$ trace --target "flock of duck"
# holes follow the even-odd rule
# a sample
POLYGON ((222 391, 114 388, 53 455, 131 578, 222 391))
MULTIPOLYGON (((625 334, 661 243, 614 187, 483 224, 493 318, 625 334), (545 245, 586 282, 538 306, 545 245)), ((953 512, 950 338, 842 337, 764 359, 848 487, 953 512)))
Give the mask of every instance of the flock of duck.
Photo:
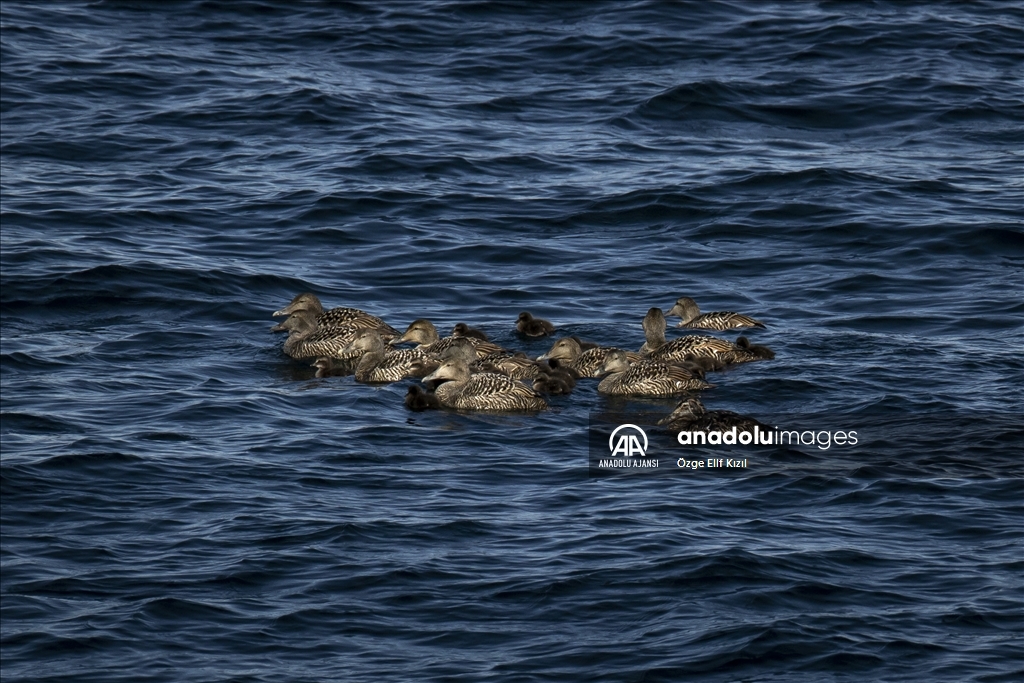
MULTIPOLYGON (((601 346, 570 336, 556 340, 548 352, 535 359, 491 342, 485 333, 460 321, 445 338, 428 319, 415 320, 401 333, 378 317, 356 308, 339 307, 325 310, 316 295, 301 293, 272 316, 286 318, 271 331, 289 333, 282 350, 293 359, 314 361, 317 377, 352 375, 361 383, 391 383, 414 377, 422 382, 410 386, 404 402, 411 410, 446 409, 477 411, 538 411, 547 407, 546 395, 570 394, 579 379, 599 378, 598 393, 630 397, 683 397, 678 407, 660 423, 675 428, 693 427, 710 428, 742 426, 747 419, 728 411, 707 411, 693 393, 712 388, 705 375, 736 364, 774 358, 774 352, 741 336, 734 342, 704 334, 689 334, 667 341, 667 315, 680 317, 679 328, 722 331, 766 327, 749 316, 731 312, 702 313, 693 298, 681 297, 667 313, 652 307, 641 322, 647 341, 636 351, 601 346), (413 348, 397 348, 410 343, 413 348)), ((522 338, 533 339, 554 335, 555 325, 522 311, 514 326, 522 338)))

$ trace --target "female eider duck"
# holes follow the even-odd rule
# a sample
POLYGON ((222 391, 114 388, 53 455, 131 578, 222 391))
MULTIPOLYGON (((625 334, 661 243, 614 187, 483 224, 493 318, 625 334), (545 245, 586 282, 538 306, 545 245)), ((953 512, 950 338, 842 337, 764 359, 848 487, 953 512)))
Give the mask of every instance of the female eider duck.
POLYGON ((694 329, 704 329, 722 331, 752 327, 765 328, 764 324, 746 315, 733 312, 714 312, 702 314, 694 299, 687 297, 680 297, 667 315, 681 317, 681 322, 676 326, 694 329))
POLYGON ((451 337, 470 337, 478 339, 482 341, 489 341, 487 335, 482 331, 478 329, 469 327, 466 323, 459 322, 454 326, 451 337))
POLYGON ((517 319, 516 326, 517 331, 521 334, 528 337, 539 337, 551 335, 555 330, 555 326, 549 321, 533 317, 529 312, 524 311, 519 314, 517 319))
POLYGON ((404 402, 405 406, 412 411, 421 412, 430 409, 440 409, 440 403, 434 392, 422 390, 420 386, 414 384, 409 386, 404 402))
POLYGON ((534 411, 546 408, 547 404, 539 394, 529 387, 504 375, 493 373, 471 374, 468 365, 460 359, 451 359, 446 361, 431 374, 424 378, 424 382, 431 381, 443 381, 434 392, 443 407, 461 410, 494 411, 534 411))
POLYGON ((497 357, 492 356, 479 361, 480 371, 500 373, 517 380, 535 379, 544 369, 535 361, 530 359, 520 352, 516 355, 497 357))
POLYGON ((685 368, 655 361, 645 360, 629 364, 625 351, 615 350, 607 354, 600 373, 607 375, 599 384, 597 390, 603 394, 653 398, 672 396, 689 391, 709 389, 712 385, 694 375, 685 368))
POLYGON ((289 337, 284 341, 283 352, 295 359, 314 359, 322 357, 345 359, 351 357, 344 351, 361 328, 339 327, 329 328, 325 330, 319 328, 316 315, 310 310, 297 310, 276 327, 289 332, 289 337))
POLYGON ((706 335, 689 335, 666 341, 665 333, 667 324, 664 314, 657 308, 651 308, 642 323, 647 341, 642 347, 648 359, 670 363, 681 363, 693 357, 710 357, 727 364, 734 364, 775 357, 767 347, 760 346, 754 351, 743 348, 726 340, 706 335))
POLYGON ((738 431, 753 431, 755 426, 766 432, 770 432, 772 428, 752 418, 726 410, 707 411, 699 399, 695 398, 688 398, 682 400, 672 412, 656 424, 666 426, 674 430, 701 431, 726 431, 736 427, 738 431))
POLYGON ((361 330, 346 350, 349 354, 359 354, 359 359, 354 371, 356 381, 370 383, 388 383, 411 377, 423 377, 436 369, 439 364, 435 356, 417 349, 387 350, 377 330, 361 330))
MULTIPOLYGON (((284 308, 273 313, 273 317, 288 316, 297 311, 311 311, 316 317, 319 328, 323 330, 334 328, 344 328, 377 329, 385 340, 397 337, 399 333, 380 318, 355 308, 338 307, 325 311, 317 296, 309 292, 298 295, 284 308)), ((272 330, 279 331, 280 325, 272 330)))
POLYGON ((466 343, 460 340, 467 340, 474 348, 478 357, 482 358, 489 354, 502 351, 501 347, 495 344, 472 337, 457 337, 453 336, 440 338, 436 328, 428 319, 418 319, 409 325, 404 334, 390 342, 391 346, 406 343, 416 343, 419 350, 429 353, 440 354, 446 349, 453 345, 466 343))
MULTIPOLYGON (((596 347, 584 351, 574 337, 567 337, 557 341, 547 353, 541 356, 536 360, 543 361, 555 358, 563 365, 576 373, 580 377, 599 377, 601 367, 610 352, 620 350, 610 347, 596 347)), ((641 360, 642 356, 636 353, 626 351, 627 357, 630 362, 635 362, 641 360)))

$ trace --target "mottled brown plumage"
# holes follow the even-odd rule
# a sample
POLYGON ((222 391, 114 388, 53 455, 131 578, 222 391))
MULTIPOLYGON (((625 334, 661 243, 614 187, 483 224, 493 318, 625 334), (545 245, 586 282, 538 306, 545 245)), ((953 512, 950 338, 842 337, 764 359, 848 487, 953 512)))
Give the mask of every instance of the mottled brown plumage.
POLYGON ((733 312, 713 312, 702 314, 696 302, 691 297, 680 297, 668 314, 681 317, 681 322, 676 326, 694 329, 704 329, 722 331, 752 327, 765 328, 764 324, 746 315, 733 312))
MULTIPOLYGON (((572 337, 566 337, 555 342, 550 350, 545 354, 539 357, 538 360, 556 359, 569 369, 577 373, 579 377, 600 377, 600 370, 608 353, 619 349, 608 347, 599 347, 583 350, 576 339, 572 337)), ((626 352, 630 362, 641 360, 641 355, 633 352, 626 352)))
POLYGON ((529 387, 504 375, 493 373, 471 374, 469 367, 463 360, 453 359, 444 362, 434 373, 425 377, 424 381, 444 381, 436 388, 435 392, 442 406, 459 410, 490 411, 534 411, 546 408, 547 404, 539 394, 529 387))
POLYGON ((418 349, 408 349, 396 350, 385 346, 377 330, 362 330, 345 350, 349 353, 360 355, 354 371, 356 381, 371 383, 388 383, 411 377, 422 377, 436 369, 439 363, 435 355, 426 353, 418 349))
POLYGON ((473 346, 478 358, 483 358, 489 354, 502 351, 501 347, 495 344, 472 337, 451 337, 439 338, 436 327, 427 319, 418 319, 409 325, 404 334, 390 342, 393 346, 404 343, 416 343, 418 349, 429 353, 440 354, 453 345, 465 344, 467 340, 473 346))
POLYGON ((630 364, 624 351, 616 350, 608 354, 600 371, 607 376, 598 384, 598 393, 642 397, 661 397, 672 396, 689 391, 709 389, 713 386, 682 367, 649 360, 643 360, 630 364))
POLYGON ((727 431, 735 427, 740 431, 753 432, 755 426, 765 432, 770 432, 772 428, 752 418, 729 411, 707 411, 699 399, 695 398, 686 398, 681 401, 671 414, 660 420, 658 424, 674 430, 687 431, 727 431))
MULTIPOLYGON (((273 317, 289 316, 298 311, 311 311, 317 319, 318 329, 325 331, 337 328, 354 329, 376 329, 386 341, 398 336, 398 332, 380 318, 355 308, 338 307, 325 311, 320 301, 314 294, 308 292, 297 295, 285 308, 274 312, 273 317)), ((281 331, 286 328, 279 326, 274 327, 271 331, 281 331)))

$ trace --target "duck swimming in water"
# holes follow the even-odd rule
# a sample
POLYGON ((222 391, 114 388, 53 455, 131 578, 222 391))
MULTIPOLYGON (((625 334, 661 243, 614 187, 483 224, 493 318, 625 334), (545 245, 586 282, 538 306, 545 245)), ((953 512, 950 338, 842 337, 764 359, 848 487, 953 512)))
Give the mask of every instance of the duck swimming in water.
MULTIPOLYGON (((566 337, 557 341, 548 352, 536 360, 543 360, 556 359, 563 365, 578 374, 579 377, 599 377, 601 368, 609 352, 620 350, 610 347, 596 347, 583 351, 574 337, 566 337)), ((625 352, 630 363, 643 359, 640 354, 632 352, 625 352)))
POLYGON ((435 393, 431 391, 423 391, 420 386, 414 384, 409 386, 407 393, 404 400, 405 406, 412 411, 421 412, 430 409, 440 409, 440 403, 435 393))
POLYGON ((417 349, 387 350, 378 332, 370 329, 360 331, 347 348, 348 353, 359 356, 358 362, 355 366, 354 373, 356 381, 370 383, 388 383, 411 377, 422 377, 436 369, 439 363, 436 356, 417 349))
POLYGON ((748 431, 752 432, 755 426, 765 432, 770 432, 772 428, 752 418, 729 411, 720 410, 708 412, 698 398, 687 398, 680 402, 671 414, 660 420, 657 424, 675 430, 684 431, 726 431, 736 427, 738 431, 748 431))
MULTIPOLYGON (((289 316, 298 311, 309 311, 313 313, 317 321, 318 329, 326 331, 335 328, 358 329, 376 329, 386 341, 399 335, 396 330, 379 318, 359 309, 354 308, 338 307, 325 311, 318 297, 308 291, 296 296, 286 307, 273 313, 273 317, 289 316)), ((281 326, 275 326, 271 331, 282 331, 281 326)))
POLYGON ((763 346, 754 347, 747 342, 748 348, 741 347, 726 340, 706 335, 688 335, 667 341, 665 335, 667 324, 664 314, 657 308, 651 308, 645 317, 642 324, 647 339, 641 350, 646 350, 645 356, 649 359, 670 363, 680 363, 693 358, 710 357, 725 364, 733 364, 773 358, 775 354, 763 346))
POLYGON ((353 374, 357 358, 353 358, 339 359, 327 357, 319 357, 312 365, 317 368, 315 376, 319 378, 339 376, 345 376, 353 374))
POLYGON ((714 312, 702 314, 694 299, 687 297, 680 297, 667 315, 681 317, 681 322, 676 326, 694 329, 704 329, 722 331, 752 327, 765 328, 764 324, 748 316, 733 312, 714 312))
POLYGON ((541 394, 558 395, 566 395, 571 393, 573 387, 566 383, 561 377, 549 375, 547 372, 541 372, 534 378, 533 387, 534 391, 541 394))
POLYGON ((470 337, 478 339, 482 341, 489 341, 489 340, 486 334, 480 330, 470 327, 465 323, 460 322, 454 326, 451 337, 470 337))
MULTIPOLYGON (((736 346, 740 351, 735 353, 752 357, 748 360, 770 360, 775 358, 775 353, 767 347, 762 345, 754 345, 744 336, 739 336, 736 341, 736 346)), ((748 362, 744 360, 735 362, 748 362)))
POLYGON ((640 355, 648 355, 653 351, 666 343, 665 334, 667 327, 667 321, 663 312, 660 308, 653 307, 649 309, 642 322, 646 340, 639 350, 640 355))
POLYGON ((535 378, 543 369, 538 362, 530 359, 523 352, 511 352, 513 353, 492 354, 479 361, 480 370, 487 372, 494 372, 503 374, 513 379, 522 380, 535 378))
POLYGON ((504 375, 493 373, 471 374, 469 367, 462 359, 451 359, 446 361, 431 374, 424 378, 424 382, 431 381, 444 381, 436 388, 435 393, 441 405, 445 407, 460 410, 491 411, 534 411, 546 408, 547 404, 539 394, 529 387, 504 375))
POLYGON ((600 372, 607 376, 599 383, 597 391, 604 394, 643 397, 664 397, 677 395, 689 391, 709 389, 714 386, 693 375, 687 368, 649 360, 644 360, 630 364, 625 351, 615 350, 608 353, 600 372))
POLYGON ((391 346, 406 343, 416 343, 419 350, 429 353, 439 354, 453 345, 464 344, 466 339, 473 346, 478 358, 482 358, 492 353, 503 351, 501 347, 495 344, 472 337, 450 337, 440 338, 435 327, 428 319, 418 319, 409 325, 404 334, 390 342, 391 346))
POLYGON ((284 343, 283 352, 295 359, 313 359, 323 357, 341 359, 352 358, 345 350, 361 328, 338 327, 321 330, 317 322, 317 317, 312 311, 299 310, 294 312, 284 321, 276 327, 289 332, 289 336, 284 343))
POLYGON ((517 331, 521 334, 528 337, 537 337, 548 336, 554 332, 556 328, 553 324, 546 320, 535 318, 528 312, 524 311, 519 314, 516 325, 517 331))
POLYGON ((548 374, 554 378, 558 379, 567 385, 570 389, 575 388, 577 381, 580 377, 578 373, 570 368, 564 365, 557 358, 550 358, 545 361, 545 366, 540 366, 544 369, 544 373, 548 374))

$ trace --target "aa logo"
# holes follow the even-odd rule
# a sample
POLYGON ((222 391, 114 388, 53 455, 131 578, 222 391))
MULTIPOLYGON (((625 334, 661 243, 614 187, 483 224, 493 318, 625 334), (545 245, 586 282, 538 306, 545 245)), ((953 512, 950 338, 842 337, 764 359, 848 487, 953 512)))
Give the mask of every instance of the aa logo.
POLYGON ((609 438, 609 448, 612 456, 637 457, 645 457, 648 446, 648 439, 646 433, 638 426, 631 424, 624 424, 617 427, 611 434, 609 438), (640 441, 642 437, 642 446, 640 441))

